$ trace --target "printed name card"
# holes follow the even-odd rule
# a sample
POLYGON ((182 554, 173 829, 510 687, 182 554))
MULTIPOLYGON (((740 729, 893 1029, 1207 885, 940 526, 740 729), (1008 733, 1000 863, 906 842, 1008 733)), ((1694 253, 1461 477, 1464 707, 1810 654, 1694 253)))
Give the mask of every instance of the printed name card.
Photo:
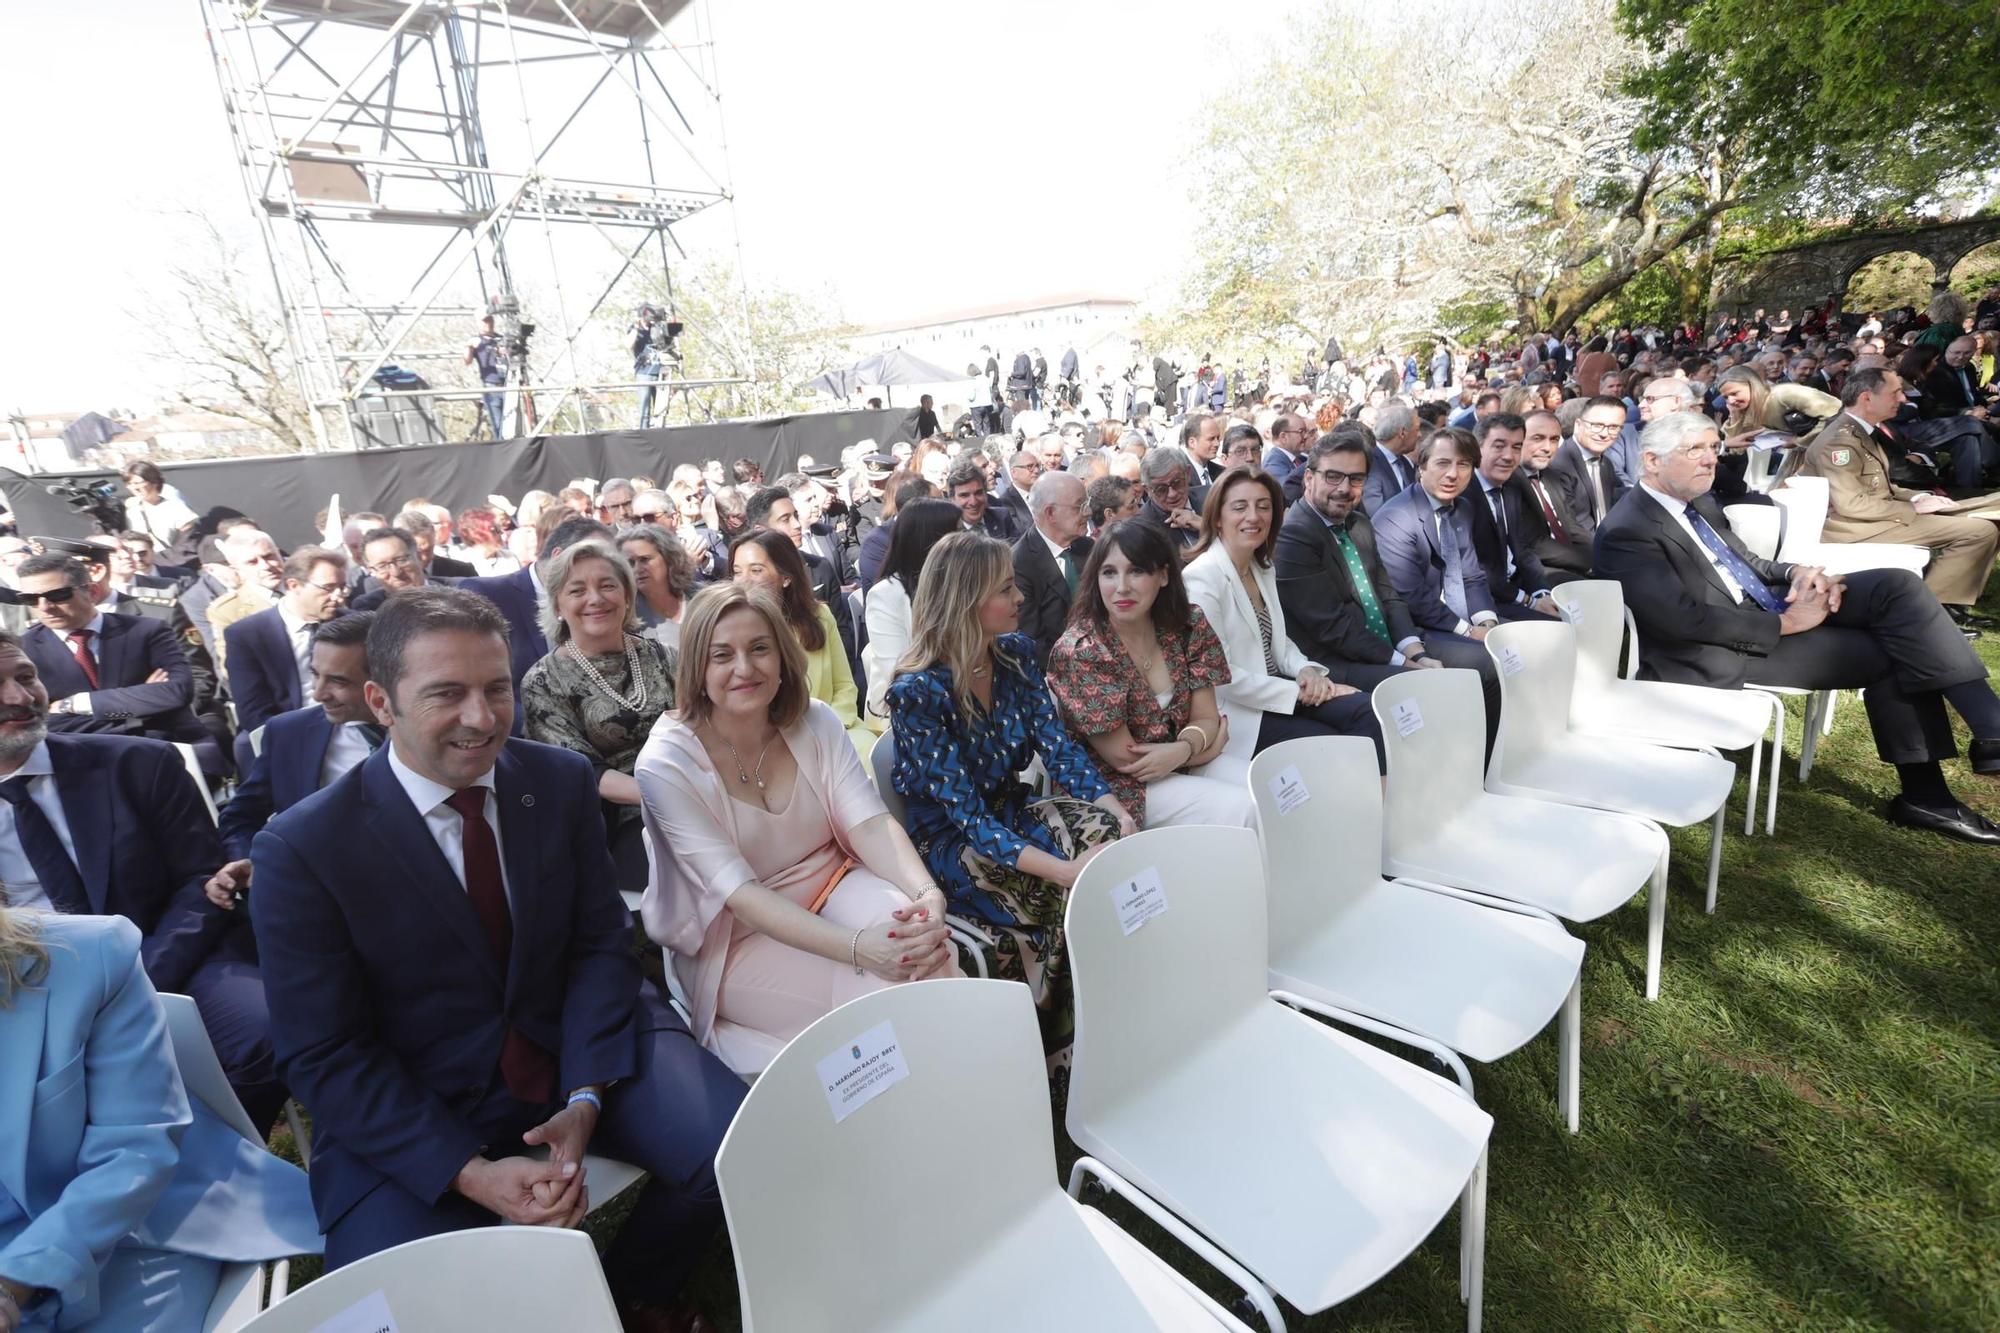
POLYGON ((1151 920, 1169 910, 1163 882, 1156 868, 1150 867, 1140 872, 1134 879, 1112 888, 1112 899, 1124 935, 1129 936, 1151 920))
POLYGON ((817 1063, 816 1068, 836 1124, 908 1076, 908 1071, 891 1023, 885 1021, 857 1037, 848 1045, 832 1052, 817 1063))
POLYGON ((1269 781, 1268 787, 1280 815, 1287 815, 1310 799, 1310 793, 1295 765, 1285 768, 1269 781))
POLYGON ((1419 705, 1415 699, 1406 699, 1396 703, 1393 707, 1392 713, 1399 736, 1407 738, 1423 728, 1424 722, 1419 705))
POLYGON ((1524 668, 1524 663, 1518 651, 1510 645, 1502 648, 1499 655, 1500 659, 1500 666, 1503 674, 1510 676, 1518 673, 1524 668))
POLYGON ((379 1290, 313 1328, 312 1333, 399 1333, 398 1326, 391 1312, 384 1292, 379 1290))

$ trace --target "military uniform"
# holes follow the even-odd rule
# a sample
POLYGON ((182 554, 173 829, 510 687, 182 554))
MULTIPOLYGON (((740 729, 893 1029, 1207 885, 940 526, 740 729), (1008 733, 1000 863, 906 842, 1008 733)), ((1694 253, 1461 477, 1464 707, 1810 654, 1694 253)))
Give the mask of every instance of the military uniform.
POLYGON ((1890 463, 1880 444, 1853 415, 1843 412, 1821 429, 1804 450, 1795 475, 1823 477, 1829 484, 1829 504, 1822 540, 1840 543, 1865 542, 1899 543, 1927 547, 1934 553, 1923 578, 1941 603, 1970 606, 1982 595, 2000 549, 2000 526, 1988 519, 1918 513, 1910 500, 1920 492, 1895 486, 1890 479, 1890 463))

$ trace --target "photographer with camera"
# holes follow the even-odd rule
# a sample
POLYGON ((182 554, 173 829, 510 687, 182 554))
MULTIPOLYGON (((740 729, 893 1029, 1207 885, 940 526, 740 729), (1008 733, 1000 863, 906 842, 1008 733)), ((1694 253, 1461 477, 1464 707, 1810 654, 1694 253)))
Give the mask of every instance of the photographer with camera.
POLYGON ((490 314, 482 318, 482 333, 476 341, 468 346, 464 363, 477 366, 481 383, 494 390, 481 395, 494 440, 503 439, 505 394, 499 390, 506 384, 508 360, 507 348, 495 329, 495 318, 490 314))
POLYGON ((630 329, 635 378, 646 383, 640 394, 638 429, 649 429, 656 391, 655 386, 667 364, 680 360, 676 342, 683 326, 652 304, 642 304, 630 329))

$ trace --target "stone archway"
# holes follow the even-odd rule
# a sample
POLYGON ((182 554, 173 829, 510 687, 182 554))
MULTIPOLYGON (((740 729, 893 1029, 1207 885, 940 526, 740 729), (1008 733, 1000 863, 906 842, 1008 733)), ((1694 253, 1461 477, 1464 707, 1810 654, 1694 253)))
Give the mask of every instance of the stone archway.
POLYGON ((1864 261, 1848 274, 1842 286, 1845 307, 1852 310, 1873 310, 1884 311, 1903 306, 1921 310, 1948 280, 1948 273, 1941 274, 1924 255, 1910 250, 1892 250, 1864 261))
POLYGON ((1795 311, 1820 304, 1833 292, 1845 295, 1848 282, 1866 265, 1880 256, 1908 250, 1930 262, 1933 272, 1933 290, 1942 290, 1958 263, 1974 250, 2000 240, 2000 217, 1984 217, 1843 235, 1768 252, 1749 264, 1733 264, 1718 273, 1712 305, 1716 312, 1744 314, 1759 306, 1773 311, 1788 307, 1795 311))

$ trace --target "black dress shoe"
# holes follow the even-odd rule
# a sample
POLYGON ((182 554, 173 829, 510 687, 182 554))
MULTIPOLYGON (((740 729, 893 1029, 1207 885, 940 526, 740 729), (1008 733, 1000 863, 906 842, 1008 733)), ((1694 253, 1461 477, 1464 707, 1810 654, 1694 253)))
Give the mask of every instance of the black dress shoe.
POLYGON ((1887 817, 1892 824, 1933 832, 1959 840, 1984 845, 2000 846, 2000 826, 1956 802, 1950 811, 1937 811, 1916 805, 1899 795, 1888 806, 1887 817))
POLYGON ((2000 738, 1971 739, 1968 755, 1973 771, 1978 774, 2000 774, 2000 738))
POLYGON ((1966 607, 1954 604, 1946 605, 1946 612, 1956 624, 1965 629, 1977 629, 1994 628, 2000 624, 1990 617, 1976 612, 1966 607))

